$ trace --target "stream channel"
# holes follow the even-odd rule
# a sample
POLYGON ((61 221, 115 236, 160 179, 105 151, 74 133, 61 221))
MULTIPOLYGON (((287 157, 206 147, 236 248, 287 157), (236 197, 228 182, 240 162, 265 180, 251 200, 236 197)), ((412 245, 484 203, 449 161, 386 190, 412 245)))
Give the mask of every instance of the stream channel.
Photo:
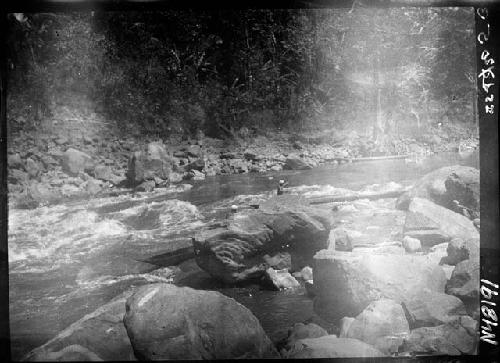
MULTIPOLYGON (((30 210, 9 210, 9 270, 10 328, 13 360, 19 360, 32 349, 43 344, 71 324, 131 287, 153 282, 172 282, 165 269, 155 257, 162 255, 170 240, 189 237, 209 223, 224 218, 232 204, 243 205, 253 198, 264 198, 274 194, 278 179, 287 178, 291 192, 300 192, 316 185, 320 190, 329 186, 358 190, 369 185, 396 182, 406 187, 425 174, 443 166, 459 164, 479 168, 479 157, 477 152, 468 155, 450 154, 433 155, 418 163, 398 159, 323 166, 310 170, 260 174, 256 173, 210 177, 203 181, 193 182, 191 187, 160 193, 129 194, 42 207, 30 210)), ((263 290, 256 286, 232 287, 223 286, 197 267, 193 259, 180 263, 183 277, 173 283, 201 289, 217 290, 239 301, 254 313, 270 337, 275 340, 295 323, 314 319, 312 301, 307 295, 303 287, 293 291, 273 291, 263 290)), ((393 208, 395 199, 386 199, 383 205, 393 208)))

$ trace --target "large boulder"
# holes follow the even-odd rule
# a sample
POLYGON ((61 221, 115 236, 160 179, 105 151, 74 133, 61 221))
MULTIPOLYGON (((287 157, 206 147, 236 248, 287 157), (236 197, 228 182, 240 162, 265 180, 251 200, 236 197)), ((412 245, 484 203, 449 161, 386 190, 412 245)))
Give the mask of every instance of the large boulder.
POLYGON ((450 199, 458 201, 462 205, 466 207, 473 212, 474 218, 478 217, 480 212, 480 185, 479 170, 474 168, 467 167, 463 167, 449 175, 445 181, 445 186, 450 199))
POLYGON ((143 286, 127 300, 124 323, 136 356, 141 360, 198 359, 273 358, 280 357, 260 325, 256 317, 246 308, 232 299, 214 291, 200 291, 185 287, 181 288, 168 284, 161 283, 143 286))
POLYGON ((265 254, 289 251, 292 257, 292 268, 297 270, 312 263, 312 258, 315 252, 328 247, 328 238, 331 225, 329 212, 308 206, 304 200, 296 196, 290 195, 275 196, 262 204, 258 210, 245 210, 235 214, 227 221, 226 225, 202 231, 193 238, 193 244, 197 262, 200 267, 214 277, 228 283, 234 283, 260 279, 269 266, 264 259, 265 254))
POLYGON ((446 281, 445 272, 433 260, 421 255, 371 254, 364 253, 360 254, 345 252, 336 252, 329 250, 323 250, 314 255, 314 288, 316 295, 314 302, 314 310, 321 316, 328 320, 335 322, 345 316, 356 316, 364 310, 371 302, 384 298, 400 301, 407 301, 427 291, 444 292, 446 281))
POLYGON ((425 293, 409 301, 402 303, 404 309, 411 329, 423 327, 428 327, 441 325, 455 320, 460 316, 466 314, 465 306, 461 300, 454 296, 442 293, 432 292, 434 293, 425 293))
POLYGON ((477 306, 479 302, 480 270, 479 258, 475 257, 458 263, 455 267, 449 280, 446 285, 446 293, 458 297, 465 303, 468 308, 473 308, 477 306))
POLYGON ((454 199, 462 205, 478 213, 479 209, 479 170, 475 168, 465 166, 455 165, 441 168, 427 174, 415 183, 411 189, 399 197, 396 204, 397 209, 407 210, 413 198, 417 197, 427 199, 446 208, 454 210, 455 208, 454 199))
POLYGON ((380 357, 384 356, 382 353, 373 347, 363 342, 356 339, 346 338, 338 338, 334 335, 328 335, 317 338, 303 339, 296 341, 291 350, 285 354, 284 358, 301 359, 328 358, 349 358, 354 357, 358 358, 363 357, 380 357))
POLYGON ((125 361, 137 360, 135 356, 123 322, 123 318, 125 314, 125 305, 127 298, 132 295, 133 290, 129 290, 71 325, 45 344, 33 350, 24 357, 22 361, 69 361, 73 360, 80 361, 91 361, 102 360, 125 361))
POLYGON ((360 340, 373 346, 382 352, 386 354, 397 352, 399 347, 403 343, 403 339, 411 332, 401 304, 389 299, 381 299, 371 303, 352 321, 346 320, 348 327, 343 329, 339 338, 352 338, 360 340))
POLYGON ((143 182, 143 181, 159 179, 164 180, 168 180, 172 167, 172 159, 168 154, 163 144, 154 142, 148 144, 144 150, 134 152, 129 158, 128 164, 127 177, 130 184, 137 185, 143 182))
POLYGON ((105 165, 96 165, 94 169, 94 175, 95 179, 99 179, 100 180, 113 182, 116 178, 116 177, 113 173, 110 167, 105 165))
POLYGON ((417 352, 421 354, 451 355, 474 354, 477 346, 477 333, 467 328, 470 324, 470 320, 473 320, 468 316, 463 316, 458 319, 446 324, 432 327, 423 327, 412 330, 411 333, 405 341, 402 350, 406 352, 417 352))
POLYGON ((302 159, 296 155, 289 155, 286 159, 284 164, 283 169, 288 170, 303 170, 312 169, 312 166, 307 162, 302 159))
POLYGON ((84 172, 92 172, 94 167, 95 163, 92 157, 85 153, 81 151, 71 148, 67 149, 62 155, 60 161, 63 171, 70 175, 74 176, 84 172))
POLYGON ((289 330, 284 347, 287 351, 288 350, 293 347, 294 344, 299 340, 304 339, 317 338, 328 335, 328 332, 323 328, 313 323, 304 324, 302 323, 297 323, 289 330))
POLYGON ((471 220, 461 215, 434 203, 426 199, 418 198, 413 198, 409 206, 409 211, 421 214, 438 225, 440 230, 450 237, 453 238, 461 238, 466 240, 471 239, 479 239, 479 233, 471 220))
POLYGON ((280 270, 276 270, 271 267, 267 269, 263 278, 265 281, 265 283, 273 289, 278 290, 284 289, 288 289, 300 287, 300 283, 289 273, 287 269, 280 270))
POLYGON ((478 239, 474 239, 464 240, 460 238, 455 238, 448 244, 447 249, 447 256, 443 257, 441 263, 451 265, 455 265, 470 258, 475 259, 479 258, 480 248, 480 242, 478 239))

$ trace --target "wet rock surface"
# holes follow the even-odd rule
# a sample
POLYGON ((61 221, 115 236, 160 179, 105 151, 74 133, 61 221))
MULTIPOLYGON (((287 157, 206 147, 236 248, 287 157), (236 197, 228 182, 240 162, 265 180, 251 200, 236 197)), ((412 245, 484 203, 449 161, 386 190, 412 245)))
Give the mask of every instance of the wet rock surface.
POLYGON ((132 289, 74 323, 48 342, 32 351, 22 359, 26 361, 86 361, 109 360, 124 361, 137 360, 135 356, 123 322, 126 301, 133 293, 132 289))
POLYGON ((403 307, 405 311, 409 324, 412 329, 423 327, 429 327, 436 326, 456 320, 461 316, 467 314, 465 307, 461 300, 454 296, 442 293, 435 293, 425 293, 415 298, 403 303, 403 307))
POLYGON ((337 321, 345 316, 355 316, 362 312, 371 302, 384 298, 400 301, 409 300, 413 297, 428 290, 443 293, 446 282, 444 271, 425 256, 385 254, 357 254, 346 252, 335 252, 324 250, 315 254, 314 275, 314 283, 316 295, 314 302, 315 311, 328 320, 337 321))
POLYGON ((216 292, 195 290, 190 288, 181 288, 167 284, 152 284, 140 288, 127 302, 124 323, 136 356, 144 360, 188 359, 275 358, 279 355, 257 320, 250 311, 232 299, 216 292))
POLYGON ((390 354, 398 351, 399 346, 403 343, 403 339, 411 332, 401 304, 389 299, 381 299, 371 303, 353 320, 344 321, 345 325, 341 330, 340 338, 354 338, 369 344, 386 354, 390 354))
POLYGON ((479 211, 479 170, 475 168, 463 166, 455 165, 454 166, 444 167, 427 174, 414 184, 413 188, 401 196, 396 203, 397 208, 404 209, 408 209, 413 198, 424 198, 444 207, 456 211, 456 204, 452 201, 456 201, 461 205, 471 210, 474 215, 473 218, 477 218, 479 211))
POLYGON ((312 257, 316 251, 327 247, 330 229, 329 216, 324 211, 307 206, 304 202, 293 196, 277 196, 262 204, 258 210, 247 210, 234 214, 227 222, 226 226, 206 230, 196 235, 193 239, 193 244, 196 256, 196 260, 200 267, 216 278, 229 283, 243 282, 250 280, 260 279, 267 268, 264 257, 269 252, 289 251, 292 256, 292 266, 295 258, 299 261, 297 267, 301 268, 311 262, 312 257))
POLYGON ((423 327, 412 330, 405 342, 403 347, 403 351, 413 352, 423 354, 450 355, 475 354, 478 340, 477 337, 477 332, 473 332, 463 326, 462 321, 467 327, 470 317, 464 317, 453 322, 433 327, 423 327))
POLYGON ((328 335, 322 337, 298 340, 287 354, 283 358, 302 359, 327 358, 346 358, 377 357, 385 356, 375 348, 365 343, 355 339, 347 338, 338 338, 334 335, 328 335))

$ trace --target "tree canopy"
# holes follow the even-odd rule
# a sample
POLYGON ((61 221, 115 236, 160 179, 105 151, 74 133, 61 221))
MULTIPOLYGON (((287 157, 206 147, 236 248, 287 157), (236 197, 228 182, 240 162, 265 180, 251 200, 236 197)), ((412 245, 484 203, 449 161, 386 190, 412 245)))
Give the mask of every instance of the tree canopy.
POLYGON ((474 17, 472 8, 397 8, 385 9, 359 8, 355 9, 233 10, 171 10, 159 12, 101 12, 13 14, 9 18, 8 54, 11 116, 29 106, 34 118, 50 112, 50 103, 63 95, 79 95, 90 98, 99 110, 116 120, 136 123, 147 129, 160 130, 165 133, 203 131, 212 136, 230 135, 242 127, 259 130, 266 129, 320 130, 348 127, 393 132, 414 132, 425 125, 441 121, 474 123, 475 91, 475 68, 474 17))

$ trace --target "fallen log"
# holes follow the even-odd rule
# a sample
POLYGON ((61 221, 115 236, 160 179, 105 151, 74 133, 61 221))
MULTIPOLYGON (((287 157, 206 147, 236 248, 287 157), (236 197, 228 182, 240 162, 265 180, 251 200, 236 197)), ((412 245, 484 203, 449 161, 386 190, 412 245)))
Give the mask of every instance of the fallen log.
POLYGON ((398 190, 389 191, 374 193, 359 193, 340 196, 330 195, 311 197, 306 198, 311 205, 331 203, 347 202, 356 200, 361 199, 366 199, 373 200, 385 198, 396 198, 403 194, 407 190, 402 189, 398 190))
POLYGON ((406 159, 411 157, 411 155, 389 155, 385 156, 364 157, 354 158, 334 158, 330 160, 335 160, 339 162, 352 162, 373 161, 387 160, 398 159, 406 159))

